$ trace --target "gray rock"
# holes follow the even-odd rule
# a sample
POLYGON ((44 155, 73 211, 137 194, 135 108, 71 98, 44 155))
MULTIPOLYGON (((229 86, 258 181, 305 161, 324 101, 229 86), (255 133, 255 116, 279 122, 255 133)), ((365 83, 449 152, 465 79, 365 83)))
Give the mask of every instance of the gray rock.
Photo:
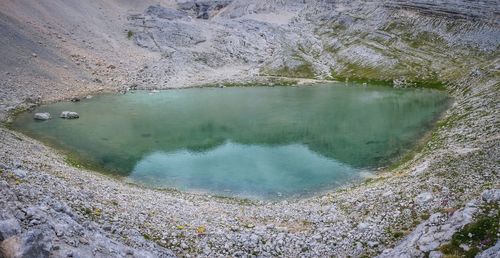
POLYGON ((450 217, 442 221, 440 218, 447 218, 438 213, 432 215, 428 220, 423 222, 417 226, 413 232, 408 235, 392 249, 389 249, 385 251, 377 257, 419 257, 423 255, 423 252, 427 252, 432 251, 439 247, 443 243, 448 242, 456 231, 472 221, 474 215, 478 209, 474 202, 470 202, 463 208, 457 211, 450 217), (435 225, 439 223, 439 227, 435 225))
POLYGON ((437 251, 431 251, 429 254, 429 258, 441 258, 443 255, 441 252, 437 251))
POLYGON ((179 4, 179 6, 182 10, 190 12, 194 14, 197 18, 202 19, 208 19, 215 15, 218 11, 227 6, 233 0, 207 0, 203 1, 189 1, 179 4))
POLYGON ((176 9, 165 7, 159 6, 161 5, 157 5, 155 6, 151 6, 146 9, 145 12, 146 15, 155 16, 162 19, 173 20, 177 19, 188 18, 188 16, 183 12, 176 9))
POLYGON ((20 233, 21 232, 21 228, 17 220, 15 219, 8 219, 6 220, 0 221, 0 242, 11 237, 20 233))
POLYGON ((360 223, 357 227, 360 231, 365 231, 369 230, 371 225, 369 224, 371 223, 364 222, 360 223))
POLYGON ((30 219, 42 220, 45 216, 46 214, 37 206, 31 206, 25 209, 26 217, 30 219))
POLYGON ((21 236, 14 236, 7 239, 3 241, 0 245, 0 254, 4 257, 34 257, 38 258, 49 257, 50 251, 52 246, 51 239, 48 235, 43 233, 43 230, 36 230, 30 231, 25 234, 21 236))
POLYGON ((60 116, 61 118, 68 119, 74 119, 79 118, 79 114, 75 112, 69 111, 63 111, 60 116))
POLYGON ((428 192, 425 192, 420 194, 415 198, 415 202, 420 205, 423 205, 431 201, 432 201, 433 197, 432 193, 428 192))
POLYGON ((27 171, 19 168, 15 168, 17 169, 13 169, 12 172, 17 178, 21 179, 26 177, 27 173, 27 171))
POLYGON ((42 113, 35 113, 34 118, 36 120, 49 120, 51 117, 50 113, 46 112, 42 113))
POLYGON ((491 247, 488 249, 477 255, 476 258, 499 258, 500 256, 500 241, 496 241, 498 242, 492 247, 491 247))
POLYGON ((485 190, 482 194, 481 196, 483 201, 487 202, 488 203, 500 202, 500 189, 492 189, 490 190, 485 190))

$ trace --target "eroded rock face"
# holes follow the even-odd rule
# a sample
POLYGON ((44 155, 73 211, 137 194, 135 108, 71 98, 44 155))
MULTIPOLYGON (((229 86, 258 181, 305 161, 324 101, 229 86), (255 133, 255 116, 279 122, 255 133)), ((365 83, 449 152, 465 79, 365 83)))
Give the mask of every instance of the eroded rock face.
MULTIPOLYGON (((134 241, 139 241, 144 248, 135 248, 127 246, 120 242, 107 236, 98 224, 84 219, 77 213, 69 207, 67 203, 48 196, 35 187, 27 187, 23 186, 12 188, 4 180, 0 178, 0 257, 4 258, 33 257, 39 258, 48 257, 173 257, 172 253, 168 250, 146 242, 140 233, 137 237, 128 235, 134 241), (33 202, 37 204, 29 204, 33 202), (24 202, 17 201, 24 200, 24 202)), ((67 191, 66 187, 55 187, 53 191, 67 191)), ((47 180, 44 184, 52 184, 51 180, 47 180)), ((10 167, 3 167, 3 169, 13 169, 10 167)))
POLYGON ((63 111, 60 115, 61 118, 68 119, 75 119, 79 118, 79 114, 75 112, 69 111, 63 111))
POLYGON ((221 73, 229 76, 228 65, 245 67, 245 75, 257 74, 307 78, 362 78, 393 82, 396 87, 414 87, 416 81, 438 81, 441 70, 450 68, 450 63, 461 55, 468 62, 477 58, 471 49, 490 52, 498 48, 500 32, 495 28, 498 24, 491 9, 494 5, 493 1, 468 2, 462 1, 440 5, 430 1, 416 1, 409 3, 402 1, 383 1, 377 2, 355 1, 259 1, 191 1, 180 3, 177 7, 149 6, 143 14, 129 16, 131 31, 135 31, 134 40, 139 46, 164 53, 164 58, 139 71, 137 79, 144 84, 174 86, 176 79, 179 75, 193 75, 183 82, 199 77, 210 78, 216 74, 207 71, 222 69, 221 73), (443 54, 437 59, 434 52, 443 54), (393 54, 396 48, 398 55, 393 54))
POLYGON ((233 0, 205 0, 201 1, 190 1, 184 2, 179 4, 179 8, 182 10, 193 13, 197 18, 202 19, 208 19, 212 17, 225 7, 230 4, 233 0))

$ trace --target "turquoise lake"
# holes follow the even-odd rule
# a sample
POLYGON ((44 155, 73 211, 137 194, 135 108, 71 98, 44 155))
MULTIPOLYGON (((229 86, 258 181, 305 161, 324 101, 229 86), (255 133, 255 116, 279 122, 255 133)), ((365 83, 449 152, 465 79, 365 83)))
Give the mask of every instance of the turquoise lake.
POLYGON ((125 177, 137 183, 148 186, 247 198, 268 199, 307 196, 359 180, 372 173, 378 168, 388 166, 412 148, 434 124, 439 115, 447 108, 450 99, 439 91, 420 89, 394 89, 385 87, 338 84, 291 87, 262 87, 200 88, 162 91, 158 93, 143 91, 125 94, 106 94, 76 102, 63 102, 40 106, 33 111, 19 114, 12 125, 15 129, 59 148, 106 173, 125 177), (65 110, 79 112, 80 119, 67 120, 57 117, 65 110), (53 118, 45 122, 32 119, 34 112, 50 112, 53 118))

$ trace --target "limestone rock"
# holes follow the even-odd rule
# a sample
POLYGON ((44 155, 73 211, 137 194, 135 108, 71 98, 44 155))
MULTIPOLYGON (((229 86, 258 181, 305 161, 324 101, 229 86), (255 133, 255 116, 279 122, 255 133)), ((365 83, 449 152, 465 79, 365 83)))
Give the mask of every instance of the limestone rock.
POLYGON ((220 10, 227 6, 233 0, 208 0, 204 1, 189 1, 182 3, 179 5, 182 10, 194 13, 196 16, 196 18, 203 19, 208 19, 215 15, 220 10))
POLYGON ((0 242, 11 237, 20 233, 21 229, 20 225, 16 219, 6 219, 8 220, 4 220, 0 221, 0 242))
POLYGON ((476 258, 496 258, 500 257, 500 241, 496 241, 498 242, 492 247, 491 247, 488 249, 477 255, 476 258))
POLYGON ((49 120, 51 117, 50 113, 45 112, 43 113, 35 113, 34 118, 36 120, 49 120))
POLYGON ((75 119, 79 118, 79 114, 75 112, 69 111, 63 111, 60 116, 61 118, 68 119, 75 119))
POLYGON ((483 201, 490 203, 500 202, 500 189, 490 189, 492 190, 487 190, 483 192, 481 196, 483 201))
POLYGON ((22 179, 26 177, 27 173, 27 171, 20 168, 16 168, 12 170, 12 172, 17 178, 22 179))
POLYGON ((425 192, 420 194, 415 198, 415 202, 420 205, 423 205, 431 201, 432 201, 433 197, 432 193, 428 192, 425 192))
POLYGON ((38 258, 49 257, 50 251, 52 245, 50 237, 42 232, 44 230, 38 229, 36 230, 32 230, 21 236, 14 236, 7 239, 3 241, 0 245, 0 254, 4 257, 10 257, 14 258, 21 257, 36 257, 38 258))
POLYGON ((429 254, 429 258, 439 258, 443 257, 443 254, 441 252, 437 251, 431 251, 429 254))

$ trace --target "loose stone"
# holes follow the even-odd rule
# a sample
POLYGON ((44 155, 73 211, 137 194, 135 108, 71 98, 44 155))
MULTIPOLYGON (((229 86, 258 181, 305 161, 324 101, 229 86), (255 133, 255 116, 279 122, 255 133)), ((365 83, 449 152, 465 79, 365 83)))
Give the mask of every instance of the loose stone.
POLYGON ((79 118, 79 114, 75 112, 69 111, 63 111, 60 116, 61 118, 68 119, 75 119, 79 118))

